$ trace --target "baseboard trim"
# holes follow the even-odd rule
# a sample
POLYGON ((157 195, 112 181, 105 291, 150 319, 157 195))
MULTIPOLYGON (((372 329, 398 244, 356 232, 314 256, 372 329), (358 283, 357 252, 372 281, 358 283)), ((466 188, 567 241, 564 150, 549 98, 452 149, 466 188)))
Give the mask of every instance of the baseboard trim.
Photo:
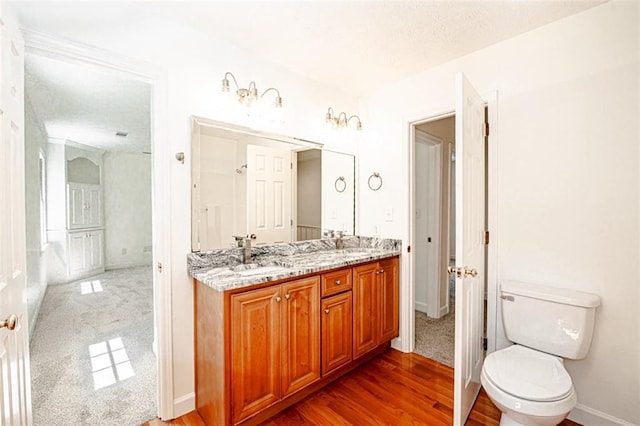
POLYGON ((143 262, 119 263, 117 264, 109 264, 105 265, 105 270, 107 271, 111 270, 124 269, 138 267, 149 266, 153 265, 151 261, 145 261, 143 262))
MULTIPOLYGON (((195 410, 195 392, 192 392, 175 399, 174 398, 173 405, 173 413, 175 419, 190 412, 195 410)), ((164 420, 171 420, 169 419, 161 419, 164 420)))
POLYGON ((577 404, 575 408, 571 412, 568 417, 571 420, 587 426, 589 425, 608 426, 635 426, 634 424, 618 418, 603 412, 581 404, 577 404))
POLYGON ((415 310, 417 310, 426 314, 427 314, 427 304, 422 302, 416 301, 415 302, 415 310))
POLYGON ((440 308, 440 318, 441 318, 449 313, 449 306, 444 306, 440 308))

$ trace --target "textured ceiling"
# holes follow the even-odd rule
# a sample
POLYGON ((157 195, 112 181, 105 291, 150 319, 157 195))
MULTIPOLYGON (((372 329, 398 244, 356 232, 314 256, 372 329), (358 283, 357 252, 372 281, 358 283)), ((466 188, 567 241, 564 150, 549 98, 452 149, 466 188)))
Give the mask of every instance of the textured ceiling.
MULTIPOLYGON (((268 1, 105 1, 45 2, 22 1, 11 2, 23 26, 27 29, 82 42, 87 34, 97 40, 124 36, 134 44, 142 26, 148 31, 169 31, 174 26, 185 26, 244 50, 253 57, 271 62, 354 96, 358 96, 384 85, 605 2, 596 0, 413 1, 268 1)), ((148 138, 149 108, 149 88, 143 84, 105 76, 96 76, 67 64, 47 63, 48 59, 31 57, 27 59, 26 85, 37 113, 54 136, 95 144, 111 142, 125 148, 136 146, 137 151, 149 149, 137 147, 144 136, 148 138), (116 130, 130 131, 130 136, 124 141, 112 137, 116 130), (75 124, 71 128, 60 123, 75 124)))
POLYGON ((221 1, 177 3, 173 2, 145 3, 145 12, 161 14, 168 19, 181 22, 219 39, 226 40, 237 46, 324 84, 357 95, 384 85, 567 16, 589 8, 604 1, 504 1, 447 1, 221 1))
POLYGON ((110 151, 143 152, 150 152, 150 110, 151 94, 149 85, 132 79, 126 79, 75 64, 36 55, 28 54, 25 59, 25 92, 37 116, 43 123, 49 137, 68 140, 110 151), (123 138, 115 135, 119 131, 127 132, 128 136, 123 138))

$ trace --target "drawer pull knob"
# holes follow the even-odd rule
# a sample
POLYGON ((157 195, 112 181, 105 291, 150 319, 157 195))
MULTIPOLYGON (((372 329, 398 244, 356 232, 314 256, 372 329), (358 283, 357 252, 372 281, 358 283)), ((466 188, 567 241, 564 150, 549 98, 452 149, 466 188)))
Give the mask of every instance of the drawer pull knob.
POLYGON ((329 314, 330 310, 328 308, 323 311, 327 314, 329 314))
POLYGON ((341 284, 341 280, 336 280, 335 283, 336 285, 340 285, 341 284))

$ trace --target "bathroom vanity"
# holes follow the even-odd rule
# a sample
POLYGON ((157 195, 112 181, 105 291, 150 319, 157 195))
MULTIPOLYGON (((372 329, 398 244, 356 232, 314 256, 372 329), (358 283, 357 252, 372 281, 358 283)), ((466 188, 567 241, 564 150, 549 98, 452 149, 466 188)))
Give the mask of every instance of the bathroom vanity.
POLYGON ((333 239, 277 244, 253 249, 252 264, 239 263, 239 248, 189 254, 189 268, 195 285, 196 408, 208 425, 257 424, 293 404, 382 352, 398 334, 400 241, 346 236, 343 249, 337 250, 333 239))

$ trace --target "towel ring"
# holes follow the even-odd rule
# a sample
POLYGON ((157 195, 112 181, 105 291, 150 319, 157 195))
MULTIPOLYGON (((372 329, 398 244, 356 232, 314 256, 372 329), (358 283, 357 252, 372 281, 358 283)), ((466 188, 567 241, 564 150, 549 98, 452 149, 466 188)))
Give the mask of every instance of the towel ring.
POLYGON ((382 186, 383 182, 381 175, 377 172, 375 172, 369 177, 368 181, 368 185, 370 189, 374 191, 378 191, 382 186), (379 181, 376 187, 375 185, 375 181, 374 180, 374 185, 372 185, 372 179, 378 179, 379 181))
POLYGON ((341 193, 345 191, 347 186, 345 177, 343 176, 339 176, 336 180, 334 184, 334 186, 337 192, 341 193))

